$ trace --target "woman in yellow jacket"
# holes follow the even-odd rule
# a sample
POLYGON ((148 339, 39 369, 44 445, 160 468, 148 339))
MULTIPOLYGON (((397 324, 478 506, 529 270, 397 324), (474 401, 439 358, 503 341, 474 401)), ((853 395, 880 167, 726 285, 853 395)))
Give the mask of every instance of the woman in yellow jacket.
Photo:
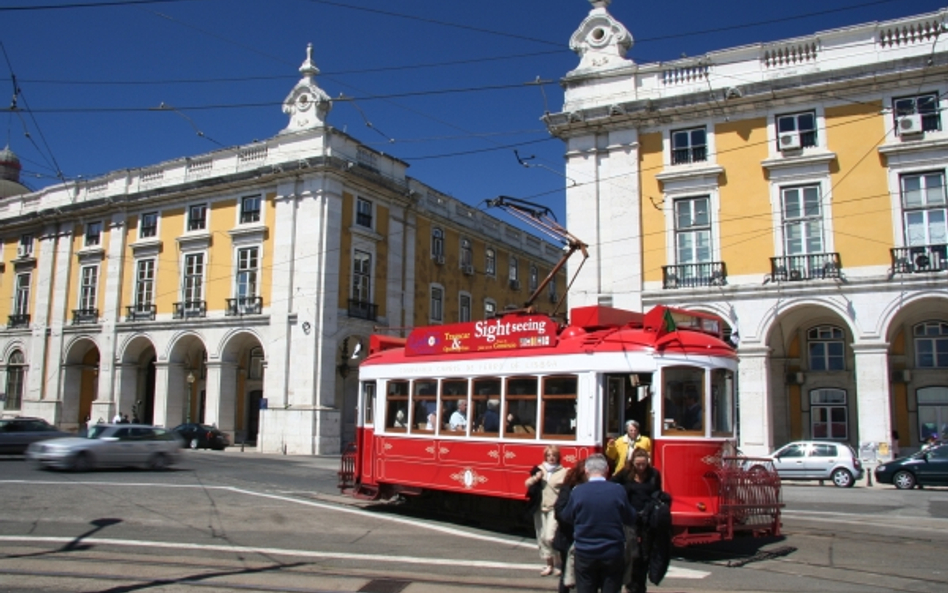
POLYGON ((606 448, 605 455, 615 463, 613 474, 618 473, 630 459, 633 449, 644 449, 651 457, 652 449, 652 445, 649 438, 640 434, 640 424, 635 420, 628 420, 625 425, 627 433, 618 439, 610 439, 606 448))

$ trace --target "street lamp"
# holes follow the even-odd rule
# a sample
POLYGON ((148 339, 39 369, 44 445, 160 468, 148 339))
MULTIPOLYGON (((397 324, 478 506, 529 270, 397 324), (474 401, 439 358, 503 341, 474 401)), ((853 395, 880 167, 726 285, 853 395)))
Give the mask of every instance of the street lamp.
POLYGON ((191 411, 192 397, 193 385, 196 379, 196 378, 193 372, 190 369, 186 377, 187 387, 186 419, 186 423, 191 423, 191 411))

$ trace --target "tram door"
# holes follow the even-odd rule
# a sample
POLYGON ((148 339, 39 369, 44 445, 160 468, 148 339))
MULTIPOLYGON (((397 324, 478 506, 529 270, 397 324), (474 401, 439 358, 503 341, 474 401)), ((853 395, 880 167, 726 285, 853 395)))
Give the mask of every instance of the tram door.
POLYGON ((633 374, 606 375, 606 398, 604 414, 604 441, 625 434, 625 424, 629 419, 638 421, 643 435, 654 438, 651 422, 651 404, 650 391, 651 375, 633 374))

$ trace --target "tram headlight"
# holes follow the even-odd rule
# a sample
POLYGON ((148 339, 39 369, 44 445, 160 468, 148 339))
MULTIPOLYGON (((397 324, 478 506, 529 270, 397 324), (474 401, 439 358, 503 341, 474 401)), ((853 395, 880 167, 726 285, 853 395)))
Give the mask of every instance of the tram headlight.
POLYGON ((697 505, 696 504, 698 510, 702 512, 706 511, 706 507, 707 508, 704 502, 698 502, 697 505))

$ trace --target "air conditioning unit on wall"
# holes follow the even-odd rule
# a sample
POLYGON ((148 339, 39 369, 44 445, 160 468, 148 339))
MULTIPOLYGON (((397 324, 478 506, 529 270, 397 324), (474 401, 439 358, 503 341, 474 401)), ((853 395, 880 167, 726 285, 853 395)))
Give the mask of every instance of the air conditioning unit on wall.
POLYGON ((779 134, 779 146, 781 151, 794 150, 802 148, 801 138, 799 132, 787 132, 779 134))
POLYGON ((910 135, 923 133, 922 117, 918 114, 912 114, 910 115, 902 116, 897 120, 898 131, 900 135, 910 135))
POLYGON ((798 372, 791 372, 787 373, 786 380, 787 385, 802 385, 805 381, 805 376, 803 372, 796 371, 798 372))
POLYGON ((28 256, 30 252, 29 251, 27 246, 25 245, 18 245, 17 250, 17 257, 22 258, 28 256))

